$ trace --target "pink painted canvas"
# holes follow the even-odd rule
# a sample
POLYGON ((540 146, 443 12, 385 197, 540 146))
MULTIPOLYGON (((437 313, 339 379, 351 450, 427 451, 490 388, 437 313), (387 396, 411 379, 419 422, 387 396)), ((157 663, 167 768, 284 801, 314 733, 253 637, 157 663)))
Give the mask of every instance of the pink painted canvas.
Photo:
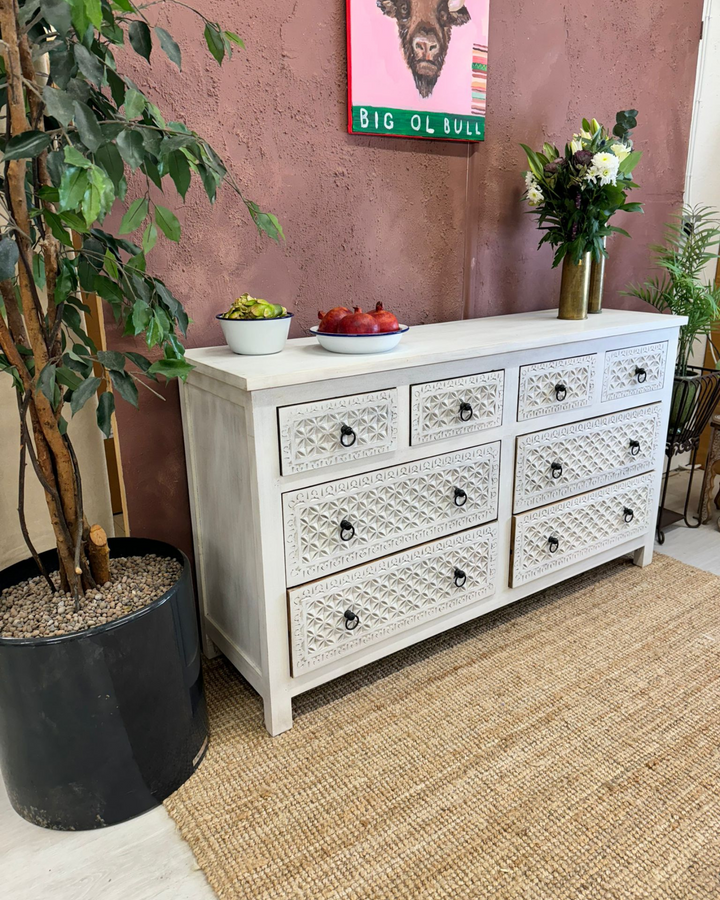
POLYGON ((489 0, 347 0, 349 105, 348 130, 352 133, 365 133, 436 139, 475 141, 484 140, 487 76, 489 0))

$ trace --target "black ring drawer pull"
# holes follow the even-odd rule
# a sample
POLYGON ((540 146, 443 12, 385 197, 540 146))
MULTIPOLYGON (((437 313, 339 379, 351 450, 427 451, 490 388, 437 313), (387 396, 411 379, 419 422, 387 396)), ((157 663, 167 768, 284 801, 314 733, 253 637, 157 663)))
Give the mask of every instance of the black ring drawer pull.
POLYGON ((340 443, 345 447, 350 447, 356 442, 357 436, 354 430, 346 424, 341 425, 340 443))
POLYGON ((344 612, 345 626, 346 630, 354 630, 359 624, 359 616, 349 609, 344 612))
POLYGON ((634 518, 634 511, 630 508, 624 506, 623 513, 623 517, 624 521, 628 524, 632 522, 634 518))
POLYGON ((467 494, 462 488, 455 487, 454 492, 454 502, 457 507, 461 507, 465 505, 468 499, 467 494))
POLYGON ((346 519, 343 519, 340 524, 340 537, 342 541, 348 541, 352 539, 355 535, 355 531, 354 527, 350 521, 346 519))
POLYGON ((559 539, 554 536, 550 536, 548 539, 549 552, 552 554, 556 553, 559 547, 559 539))
POLYGON ((631 455, 636 456, 640 455, 641 446, 639 441, 632 439, 634 440, 630 440, 629 444, 631 455))
POLYGON ((457 587, 462 587, 465 585, 467 578, 466 573, 462 570, 456 567, 454 570, 454 582, 457 587))
POLYGON ((553 479, 558 479, 562 476, 563 468, 562 464, 555 462, 551 463, 551 474, 553 479))
POLYGON ((462 422, 466 422, 470 420, 473 416, 473 409, 471 405, 464 401, 460 403, 459 410, 459 416, 462 422))
POLYGON ((638 383, 641 384, 646 382, 647 378, 647 373, 646 369, 638 365, 635 369, 635 375, 638 383))
POLYGON ((562 383, 556 384, 554 389, 555 391, 556 401, 561 402, 565 400, 567 396, 567 387, 562 383))

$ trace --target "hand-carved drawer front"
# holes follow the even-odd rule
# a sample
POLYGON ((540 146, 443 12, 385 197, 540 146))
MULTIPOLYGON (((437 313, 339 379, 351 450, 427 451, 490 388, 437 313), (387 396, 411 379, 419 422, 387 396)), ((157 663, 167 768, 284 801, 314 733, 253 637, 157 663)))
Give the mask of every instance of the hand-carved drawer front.
POLYGON ((497 524, 493 523, 382 559, 346 573, 294 589, 289 591, 293 672, 295 676, 360 650, 402 631, 482 599, 494 593, 496 577, 497 524))
POLYGON ((514 510, 519 512, 608 484, 654 468, 659 443, 661 407, 657 404, 518 437, 517 448, 514 510))
POLYGON ((593 399, 595 387, 597 354, 582 356, 520 367, 520 377, 518 411, 518 422, 546 415, 589 406, 593 399))
POLYGON ((502 421, 504 386, 504 371, 495 371, 470 376, 416 385, 411 386, 411 411, 412 417, 411 444, 416 445, 479 431, 500 425, 502 421))
POLYGON ((389 390, 279 408, 279 419, 282 474, 286 475, 306 471, 322 465, 331 465, 394 451, 397 443, 397 389, 389 390))
POLYGON ((356 565, 368 560, 489 521, 497 516, 500 443, 491 444, 377 471, 283 494, 287 583, 294 585, 356 565))
POLYGON ((664 384, 667 348, 667 342, 633 347, 606 352, 605 359, 602 395, 602 402, 662 389, 664 384))
POLYGON ((514 530, 511 586, 516 587, 643 534, 648 530, 653 512, 651 508, 655 473, 649 473, 567 500, 515 516, 513 520, 514 530))

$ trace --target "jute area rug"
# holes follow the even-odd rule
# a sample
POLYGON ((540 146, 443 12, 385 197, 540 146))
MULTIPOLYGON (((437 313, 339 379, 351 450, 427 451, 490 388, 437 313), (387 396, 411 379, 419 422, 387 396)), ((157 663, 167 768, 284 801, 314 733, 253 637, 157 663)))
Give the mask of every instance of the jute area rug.
POLYGON ((659 555, 644 571, 623 561, 612 564, 408 650, 297 699, 294 729, 272 740, 263 729, 261 701, 227 663, 213 663, 206 672, 212 734, 208 755, 196 775, 165 804, 219 898, 338 900, 466 900, 567 900, 720 899, 720 578, 659 555))

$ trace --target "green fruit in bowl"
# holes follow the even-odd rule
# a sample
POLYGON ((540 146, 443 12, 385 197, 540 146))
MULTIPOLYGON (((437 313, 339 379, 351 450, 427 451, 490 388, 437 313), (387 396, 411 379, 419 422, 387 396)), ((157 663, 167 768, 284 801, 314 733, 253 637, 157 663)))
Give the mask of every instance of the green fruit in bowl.
POLYGON ((222 315, 223 318, 230 319, 241 319, 245 320, 282 318, 287 315, 287 309, 280 305, 270 303, 262 299, 253 297, 246 293, 234 301, 229 310, 222 315))

